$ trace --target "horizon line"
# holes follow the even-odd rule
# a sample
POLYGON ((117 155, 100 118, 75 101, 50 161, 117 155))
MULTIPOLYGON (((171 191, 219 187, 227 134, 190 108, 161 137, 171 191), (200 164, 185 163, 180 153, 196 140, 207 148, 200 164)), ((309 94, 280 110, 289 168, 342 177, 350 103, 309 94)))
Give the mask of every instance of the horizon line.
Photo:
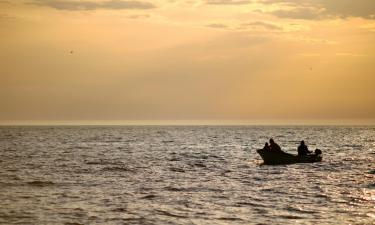
POLYGON ((196 126, 263 126, 273 126, 271 125, 279 126, 308 125, 312 126, 336 125, 356 126, 366 125, 368 126, 375 125, 375 119, 293 119, 264 119, 260 120, 26 120, 0 121, 0 126, 196 126))

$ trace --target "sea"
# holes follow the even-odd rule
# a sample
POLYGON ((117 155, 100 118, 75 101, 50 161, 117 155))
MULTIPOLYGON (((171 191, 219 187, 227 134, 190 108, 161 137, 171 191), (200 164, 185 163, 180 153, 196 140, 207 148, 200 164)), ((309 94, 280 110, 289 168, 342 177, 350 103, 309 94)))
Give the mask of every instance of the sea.
POLYGON ((1 126, 0 131, 0 224, 59 224, 68 225, 91 224, 369 224, 375 224, 375 126, 38 126, 1 126), (321 149, 323 153, 323 161, 318 163, 271 166, 262 164, 262 160, 256 151, 271 137, 287 152, 296 154, 299 142, 304 139, 310 150, 321 149))

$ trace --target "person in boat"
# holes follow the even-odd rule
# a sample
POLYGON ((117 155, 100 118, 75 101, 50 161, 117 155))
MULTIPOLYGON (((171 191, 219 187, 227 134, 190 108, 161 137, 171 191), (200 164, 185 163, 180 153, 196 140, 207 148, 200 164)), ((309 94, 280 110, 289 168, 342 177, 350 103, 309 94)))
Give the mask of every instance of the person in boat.
POLYGON ((309 154, 311 154, 311 152, 309 151, 307 146, 303 140, 302 140, 299 146, 298 147, 298 156, 305 156, 309 154))
POLYGON ((315 155, 319 155, 323 153, 322 152, 320 149, 316 149, 315 151, 315 155))
POLYGON ((270 146, 269 146, 268 142, 266 142, 264 148, 262 149, 270 151, 268 150, 270 150, 270 146))
POLYGON ((270 144, 270 150, 274 152, 282 152, 281 148, 277 143, 276 144, 272 138, 269 140, 270 144))

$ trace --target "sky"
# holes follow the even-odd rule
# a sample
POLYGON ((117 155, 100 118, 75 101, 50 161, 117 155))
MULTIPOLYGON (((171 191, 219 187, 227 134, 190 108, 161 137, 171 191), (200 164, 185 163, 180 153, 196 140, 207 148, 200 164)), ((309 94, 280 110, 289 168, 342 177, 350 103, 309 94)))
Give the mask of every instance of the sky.
POLYGON ((231 121, 368 121, 375 121, 375 0, 153 0, 0 0, 0 124, 30 123, 102 121, 102 123, 117 121, 231 121))

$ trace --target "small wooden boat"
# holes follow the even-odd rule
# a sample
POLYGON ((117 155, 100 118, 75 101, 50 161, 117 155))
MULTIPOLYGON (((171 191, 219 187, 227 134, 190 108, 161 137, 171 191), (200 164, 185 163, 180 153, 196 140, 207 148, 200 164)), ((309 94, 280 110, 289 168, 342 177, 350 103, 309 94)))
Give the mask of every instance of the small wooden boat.
POLYGON ((311 163, 318 162, 322 161, 322 155, 320 150, 314 154, 310 154, 305 156, 301 156, 295 155, 281 151, 279 152, 270 151, 272 150, 259 149, 260 150, 257 150, 258 154, 263 158, 264 164, 269 165, 291 164, 298 163, 311 163))

